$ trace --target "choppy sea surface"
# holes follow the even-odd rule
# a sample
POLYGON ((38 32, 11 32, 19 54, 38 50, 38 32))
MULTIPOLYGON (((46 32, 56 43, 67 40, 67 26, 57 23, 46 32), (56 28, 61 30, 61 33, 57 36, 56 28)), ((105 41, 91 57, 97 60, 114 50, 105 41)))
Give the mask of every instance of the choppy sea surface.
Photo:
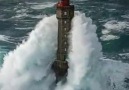
MULTIPOLYGON (((71 3, 75 5, 76 11, 80 11, 86 14, 86 16, 92 18, 94 24, 96 24, 97 28, 97 32, 96 32, 100 41, 102 45, 102 51, 103 55, 102 59, 107 60, 121 61, 123 63, 129 63, 129 7, 128 3, 120 3, 122 2, 116 0, 116 2, 106 1, 102 1, 83 0, 73 0, 71 3)), ((56 1, 50 1, 44 1, 0 1, 0 66, 2 66, 3 61, 3 57, 10 51, 14 50, 22 41, 27 39, 29 33, 33 30, 34 30, 35 25, 46 15, 51 15, 55 14, 55 7, 56 1)), ((129 85, 126 86, 128 89, 129 85)))

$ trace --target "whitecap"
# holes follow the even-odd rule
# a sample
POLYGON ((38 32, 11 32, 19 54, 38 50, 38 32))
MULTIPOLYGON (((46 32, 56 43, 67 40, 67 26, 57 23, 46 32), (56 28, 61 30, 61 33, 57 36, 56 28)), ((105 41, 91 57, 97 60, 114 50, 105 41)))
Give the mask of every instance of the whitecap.
POLYGON ((103 41, 106 41, 118 39, 121 37, 114 35, 104 35, 99 38, 103 41))
POLYGON ((32 5, 31 8, 33 9, 37 9, 35 10, 39 9, 43 9, 51 7, 52 7, 57 3, 47 2, 45 3, 41 3, 36 5, 32 5))
POLYGON ((109 30, 122 31, 122 30, 127 28, 128 30, 129 28, 129 22, 126 22, 125 20, 125 22, 113 20, 112 20, 110 21, 109 21, 103 25, 105 28, 109 30))

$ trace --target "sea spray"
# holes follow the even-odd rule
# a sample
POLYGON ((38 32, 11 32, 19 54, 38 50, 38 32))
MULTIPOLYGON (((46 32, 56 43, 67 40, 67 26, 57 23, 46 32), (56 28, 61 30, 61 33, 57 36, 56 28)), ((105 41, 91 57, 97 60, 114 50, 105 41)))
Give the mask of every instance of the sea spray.
POLYGON ((110 60, 109 62, 99 58, 103 57, 101 50, 102 50, 102 47, 98 39, 96 32, 96 26, 93 24, 91 19, 86 17, 84 13, 76 12, 72 22, 72 29, 69 37, 70 41, 69 58, 68 57, 69 67, 67 81, 68 82, 64 85, 60 85, 60 82, 58 85, 57 90, 128 90, 128 83, 125 82, 128 80, 129 72, 129 64, 125 64, 121 62, 110 60))
POLYGON ((64 85, 62 85, 59 83, 57 88, 55 89, 60 90, 87 90, 86 87, 87 89, 86 85, 88 82, 86 84, 86 77, 88 73, 89 72, 91 71, 95 64, 99 59, 102 56, 101 51, 102 48, 101 45, 98 40, 96 33, 96 26, 92 24, 92 20, 89 18, 85 17, 85 14, 78 12, 76 12, 72 22, 72 29, 69 37, 70 41, 69 56, 68 60, 69 64, 69 68, 68 72, 67 83, 64 85))
POLYGON ((50 90, 50 86, 55 80, 55 78, 54 73, 51 72, 51 68, 50 68, 52 63, 56 57, 57 43, 57 20, 55 16, 55 15, 50 17, 46 17, 38 23, 34 30, 31 32, 27 41, 18 46, 17 47, 14 51, 9 52, 4 58, 4 62, 2 68, 0 72, 0 90, 50 90))
MULTIPOLYGON (((72 22, 72 29, 70 33, 69 38, 70 45, 68 58, 69 66, 67 81, 65 85, 61 85, 60 81, 57 85, 56 90, 124 90, 128 90, 128 88, 126 89, 126 83, 124 82, 129 75, 129 65, 127 64, 123 64, 122 62, 103 60, 99 60, 100 57, 102 57, 101 48, 101 46, 98 40, 96 33, 96 26, 92 24, 92 20, 89 18, 85 17, 85 14, 78 12, 76 12, 72 22)), ((24 42, 15 49, 15 50, 10 52, 9 54, 4 57, 4 62, 0 72, 0 90, 55 90, 51 85, 55 82, 55 78, 54 74, 51 70, 51 66, 52 62, 56 59, 57 41, 57 25, 58 27, 56 16, 54 15, 55 16, 46 17, 38 23, 34 30, 30 33, 28 40, 24 42)))

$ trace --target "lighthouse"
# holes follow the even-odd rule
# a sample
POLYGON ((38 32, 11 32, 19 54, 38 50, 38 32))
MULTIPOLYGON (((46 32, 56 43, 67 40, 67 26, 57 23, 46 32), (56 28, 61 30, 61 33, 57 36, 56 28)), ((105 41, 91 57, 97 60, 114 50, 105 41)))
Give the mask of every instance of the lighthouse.
POLYGON ((70 5, 70 1, 68 0, 63 0, 59 1, 56 5, 56 16, 58 20, 58 46, 57 51, 56 58, 52 66, 52 68, 55 73, 56 78, 56 82, 57 82, 62 79, 66 77, 67 75, 68 68, 69 68, 67 60, 68 56, 68 50, 69 46, 68 35, 71 29, 71 21, 74 16, 74 5, 70 5))

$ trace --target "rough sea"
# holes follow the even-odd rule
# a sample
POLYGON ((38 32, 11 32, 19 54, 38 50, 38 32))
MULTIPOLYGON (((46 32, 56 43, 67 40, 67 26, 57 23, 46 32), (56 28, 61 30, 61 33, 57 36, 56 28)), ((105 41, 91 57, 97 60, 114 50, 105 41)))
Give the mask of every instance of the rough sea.
POLYGON ((55 76, 51 71, 51 69, 49 73, 47 70, 49 67, 49 62, 54 57, 56 49, 54 49, 56 44, 56 38, 57 26, 56 28, 57 22, 54 15, 56 11, 55 3, 58 1, 54 0, 25 0, 21 1, 13 0, 2 0, 0 3, 0 69, 0 90, 129 90, 129 0, 72 0, 71 3, 75 5, 76 15, 73 21, 73 33, 72 31, 73 38, 71 39, 73 47, 73 53, 69 52, 70 64, 71 70, 69 70, 68 80, 67 84, 63 86, 59 84, 54 86, 53 85, 55 78, 51 78, 55 76), (78 56, 79 52, 82 52, 82 56, 78 56), (48 66, 47 69, 40 69, 40 67, 45 68, 48 66), (45 59, 43 61, 37 59, 45 59), (41 57, 43 52, 44 57, 41 57), (71 78, 75 80, 74 83, 71 78), (86 33, 83 29, 86 29, 86 33), (77 32, 80 35, 76 35, 77 32), (45 41, 39 41, 43 39, 45 41), (92 55, 91 52, 95 52, 92 55), (36 63, 35 60, 39 60, 36 63), (77 71, 81 69, 83 71, 77 71), (32 76, 29 74, 35 74, 32 76), (84 31, 85 35, 82 33, 84 31), (43 38, 41 33, 43 33, 43 38), (86 23, 86 27, 84 26, 86 23), (54 43, 50 43, 54 41, 54 43), (31 78, 35 78, 34 80, 31 78), (46 18, 43 20, 41 19, 46 18), (32 53, 25 53, 30 52, 32 53), (78 40, 78 42, 75 41, 78 40), (87 60, 87 62, 84 61, 87 60))

